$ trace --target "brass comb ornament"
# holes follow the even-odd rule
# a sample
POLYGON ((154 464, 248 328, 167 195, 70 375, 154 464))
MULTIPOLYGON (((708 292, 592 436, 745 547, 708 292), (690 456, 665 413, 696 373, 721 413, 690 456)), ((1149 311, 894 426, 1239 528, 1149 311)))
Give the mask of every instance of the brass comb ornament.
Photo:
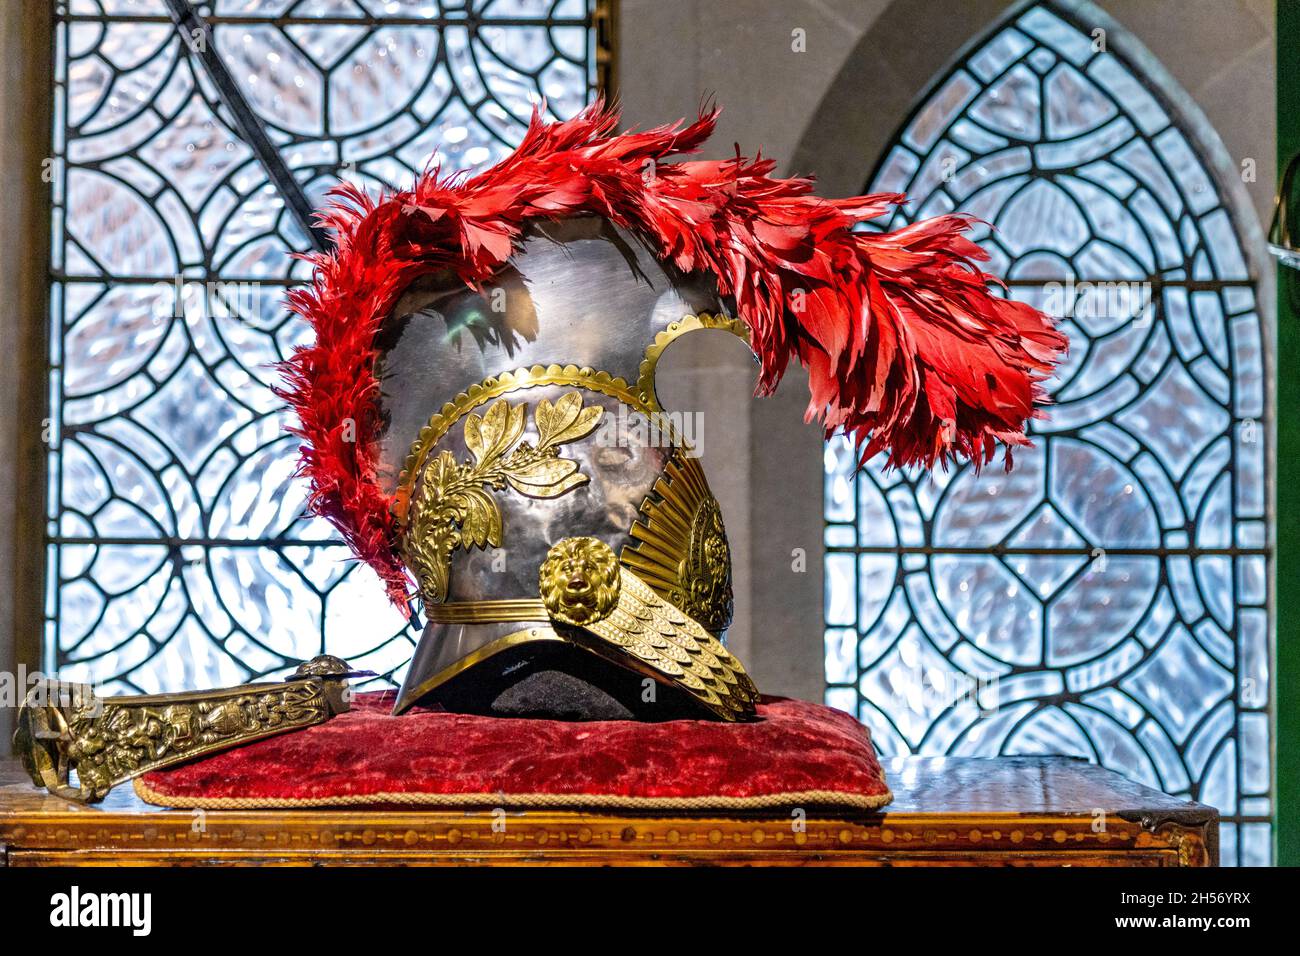
POLYGON ((19 712, 13 743, 32 782, 63 798, 79 802, 95 802, 103 799, 114 787, 144 773, 231 748, 266 737, 319 724, 349 709, 348 678, 374 675, 352 670, 338 657, 323 654, 299 666, 283 683, 256 683, 215 690, 156 695, 98 697, 89 685, 52 680, 41 681, 29 691, 19 712))

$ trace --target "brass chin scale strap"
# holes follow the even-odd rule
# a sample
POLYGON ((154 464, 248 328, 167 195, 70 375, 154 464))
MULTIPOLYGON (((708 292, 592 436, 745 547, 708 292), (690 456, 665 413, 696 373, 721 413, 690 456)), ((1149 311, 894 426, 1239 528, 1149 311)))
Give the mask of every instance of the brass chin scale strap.
POLYGON ((579 628, 626 652, 672 684, 682 687, 716 715, 730 721, 754 717, 759 692, 741 665, 711 633, 669 601, 659 596, 635 574, 621 565, 610 547, 594 537, 569 537, 552 546, 538 572, 542 602, 553 624, 579 628))
POLYGON ((753 718, 759 693, 743 667, 707 629, 667 599, 660 596, 635 573, 620 565, 612 549, 594 537, 569 537, 552 546, 539 570, 540 598, 454 602, 426 605, 426 615, 430 622, 448 624, 549 622, 553 627, 576 638, 593 637, 602 643, 580 642, 596 651, 619 649, 623 654, 603 655, 624 664, 636 660, 648 674, 686 690, 717 717, 731 721, 753 718))

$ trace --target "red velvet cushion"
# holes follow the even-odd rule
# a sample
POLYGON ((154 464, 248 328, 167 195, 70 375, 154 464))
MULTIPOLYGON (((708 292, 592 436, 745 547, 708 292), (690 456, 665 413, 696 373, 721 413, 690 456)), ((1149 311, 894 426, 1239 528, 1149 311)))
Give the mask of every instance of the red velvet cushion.
POLYGON ((818 805, 873 809, 892 799, 866 728, 843 712, 804 701, 766 697, 757 710, 762 720, 746 724, 688 720, 657 723, 626 721, 578 722, 473 716, 418 708, 399 717, 391 717, 392 693, 359 694, 351 711, 318 726, 272 738, 138 778, 135 789, 148 802, 173 807, 388 806, 494 807, 499 806, 705 810, 818 805))

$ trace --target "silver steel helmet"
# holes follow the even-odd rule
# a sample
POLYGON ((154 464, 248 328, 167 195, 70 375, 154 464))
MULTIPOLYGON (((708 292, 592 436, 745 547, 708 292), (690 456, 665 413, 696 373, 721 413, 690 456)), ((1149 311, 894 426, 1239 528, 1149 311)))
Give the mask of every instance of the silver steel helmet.
POLYGON ((753 716, 757 692, 740 662, 724 648, 732 611, 730 555, 721 515, 679 418, 661 408, 655 389, 656 360, 672 339, 697 329, 722 328, 748 339, 744 324, 727 316, 710 277, 684 276, 657 260, 640 238, 593 215, 528 226, 518 251, 481 291, 437 274, 417 281, 398 300, 378 344, 381 391, 380 484, 395 501, 400 553, 417 583, 427 624, 397 701, 398 712, 420 700, 471 711, 587 718, 661 718, 709 713, 729 721, 753 716))

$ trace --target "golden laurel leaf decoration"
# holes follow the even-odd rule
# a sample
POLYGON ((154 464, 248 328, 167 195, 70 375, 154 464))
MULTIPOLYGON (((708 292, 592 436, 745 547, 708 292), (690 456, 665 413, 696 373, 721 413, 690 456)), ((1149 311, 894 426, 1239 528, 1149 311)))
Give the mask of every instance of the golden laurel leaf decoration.
POLYGON ((502 515, 494 493, 509 486, 521 494, 540 499, 556 498, 588 482, 576 461, 560 457, 559 447, 587 437, 598 426, 604 408, 584 405, 579 392, 564 393, 554 404, 543 398, 532 412, 538 444, 521 441, 526 427, 527 404, 512 406, 505 398, 493 403, 482 416, 471 414, 464 419, 463 439, 474 460, 461 462, 447 449, 428 461, 412 508, 411 521, 404 538, 404 552, 426 603, 442 603, 448 592, 451 554, 458 548, 502 546, 502 515))

